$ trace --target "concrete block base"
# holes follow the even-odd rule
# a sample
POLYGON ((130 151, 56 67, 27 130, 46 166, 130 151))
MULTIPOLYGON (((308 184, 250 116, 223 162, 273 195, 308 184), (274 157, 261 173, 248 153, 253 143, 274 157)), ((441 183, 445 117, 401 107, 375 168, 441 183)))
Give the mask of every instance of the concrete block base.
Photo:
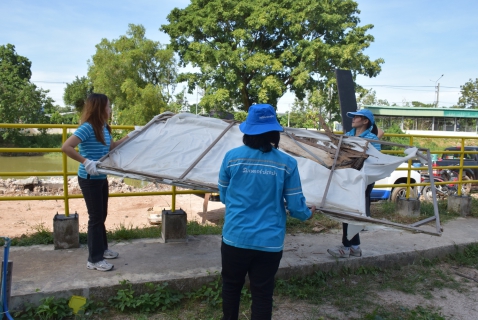
POLYGON ((397 211, 400 215, 404 216, 408 216, 417 217, 420 215, 420 201, 416 198, 399 198, 397 201, 396 205, 397 211))
POLYGON ((67 217, 66 215, 57 213, 53 219, 53 227, 54 245, 54 249, 60 249, 79 248, 79 221, 77 213, 71 214, 67 217))
POLYGON ((172 242, 187 242, 187 216, 186 212, 180 209, 173 212, 170 210, 162 210, 162 235, 161 242, 165 243, 172 242))
POLYGON ((470 214, 471 212, 471 198, 470 196, 466 196, 450 195, 448 198, 448 204, 447 209, 450 211, 456 212, 460 214, 460 215, 464 217, 470 214))

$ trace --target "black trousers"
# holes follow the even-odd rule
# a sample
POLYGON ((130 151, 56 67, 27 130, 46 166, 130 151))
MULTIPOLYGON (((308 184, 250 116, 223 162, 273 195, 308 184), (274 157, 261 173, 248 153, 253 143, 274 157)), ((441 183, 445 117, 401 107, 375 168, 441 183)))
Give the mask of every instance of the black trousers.
MULTIPOLYGON (((350 240, 347 239, 346 234, 347 236, 348 225, 347 223, 343 223, 343 233, 342 242, 343 246, 347 247, 351 247, 353 245, 360 245, 360 240, 359 233, 358 233, 350 240)), ((372 183, 367 186, 365 193, 366 207, 365 205, 366 212, 366 216, 370 218, 370 199, 371 193, 375 183, 372 183)))
POLYGON ((252 304, 251 309, 252 313, 251 320, 271 319, 272 311, 274 284, 274 278, 279 266, 282 256, 282 252, 269 252, 233 247, 222 242, 221 250, 222 264, 222 287, 223 309, 223 319, 228 320, 233 320, 238 319, 241 291, 245 282, 245 277, 247 273, 250 281, 250 287, 252 298, 252 304))
POLYGON ((108 206, 108 197, 109 193, 108 188, 108 179, 84 179, 78 176, 78 181, 84 197, 88 213, 89 218, 88 222, 87 239, 89 254, 88 261, 94 263, 103 260, 103 256, 104 252, 108 247, 105 224, 108 206))

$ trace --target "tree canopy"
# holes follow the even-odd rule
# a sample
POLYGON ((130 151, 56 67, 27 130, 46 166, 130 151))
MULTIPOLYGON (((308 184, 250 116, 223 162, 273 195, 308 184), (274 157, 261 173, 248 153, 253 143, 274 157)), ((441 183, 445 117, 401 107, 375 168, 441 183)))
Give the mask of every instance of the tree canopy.
POLYGON ((84 76, 80 78, 77 75, 73 82, 67 84, 63 95, 63 99, 66 106, 73 107, 77 112, 81 112, 83 108, 85 101, 89 94, 93 92, 93 87, 88 78, 84 76))
MULTIPOLYGON (((36 85, 30 82, 31 74, 31 63, 27 58, 17 54, 15 50, 15 46, 10 44, 0 46, 0 122, 7 123, 48 123, 45 113, 56 108, 53 105, 53 100, 47 96, 48 91, 37 88, 36 85)), ((2 139, 14 142, 20 135, 18 130, 5 130, 1 132, 2 139)))
POLYGON ((252 103, 267 103, 276 106, 279 98, 290 89, 300 100, 306 97, 307 92, 318 89, 324 92, 335 82, 335 68, 352 70, 355 77, 359 73, 373 78, 380 72, 383 59, 371 60, 363 52, 374 40, 373 36, 367 33, 373 26, 369 24, 360 27, 358 4, 350 0, 192 0, 185 9, 174 9, 167 17, 169 24, 163 25, 159 28, 171 37, 170 47, 178 53, 181 67, 191 66, 197 70, 182 74, 180 80, 188 81, 190 94, 196 85, 206 90, 200 104, 208 109, 231 109, 235 107, 247 111, 252 103))
POLYGON ((389 102, 385 99, 379 99, 377 98, 375 90, 371 89, 369 90, 365 90, 361 89, 359 93, 358 103, 361 105, 368 105, 368 106, 373 105, 377 105, 390 106, 389 102))
MULTIPOLYGON (((126 35, 120 36, 119 39, 111 40, 103 39, 96 47, 96 52, 89 63, 88 76, 95 90, 108 96, 113 106, 113 117, 115 122, 119 124, 128 124, 143 125, 156 115, 167 110, 171 102, 176 102, 175 107, 178 103, 173 95, 177 81, 177 64, 174 58, 174 52, 170 49, 165 48, 158 42, 145 38, 145 28, 140 25, 130 24, 126 35)), ((180 94, 178 100, 185 97, 180 94)), ((179 104, 183 104, 182 99, 179 104)))
POLYGON ((478 108, 478 79, 477 77, 474 81, 471 79, 462 86, 460 87, 461 89, 461 95, 458 101, 458 106, 462 108, 471 108, 475 109, 478 108))
POLYGON ((322 128, 319 122, 319 114, 331 128, 332 122, 341 119, 331 112, 331 107, 335 101, 331 99, 331 92, 325 93, 318 90, 313 91, 308 91, 305 99, 295 99, 289 110, 286 113, 286 115, 280 118, 280 124, 287 127, 306 128, 322 128))

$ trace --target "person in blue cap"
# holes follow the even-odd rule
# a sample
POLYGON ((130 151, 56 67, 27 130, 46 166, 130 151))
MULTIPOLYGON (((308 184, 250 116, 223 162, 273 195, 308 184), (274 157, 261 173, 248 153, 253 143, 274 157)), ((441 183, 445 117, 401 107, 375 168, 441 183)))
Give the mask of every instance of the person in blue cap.
POLYGON ((222 235, 221 253, 222 265, 222 279, 223 319, 238 319, 241 291, 245 282, 245 275, 249 276, 252 299, 252 319, 271 319, 274 284, 274 278, 281 260, 285 235, 287 215, 284 200, 291 217, 304 221, 311 217, 316 207, 308 208, 302 190, 297 161, 285 153, 278 150, 280 134, 283 129, 277 120, 276 112, 272 106, 267 104, 256 104, 249 108, 247 119, 238 126, 243 134, 243 146, 228 151, 223 160, 219 174, 218 186, 221 200, 226 206, 225 220, 222 235))
MULTIPOLYGON (((379 138, 372 131, 377 130, 372 112, 367 109, 362 109, 356 112, 348 112, 346 116, 352 118, 352 129, 344 135, 348 136, 355 136, 368 139, 379 140, 379 138)), ((327 250, 328 253, 337 258, 347 258, 351 256, 362 257, 362 251, 360 247, 360 238, 358 232, 350 241, 347 237, 348 225, 347 223, 343 223, 342 245, 337 248, 327 250)), ((370 197, 374 184, 374 183, 368 185, 365 192, 366 208, 366 215, 370 217, 370 197)), ((371 143, 379 152, 381 149, 381 144, 377 143, 371 143)), ((380 134, 381 130, 376 133, 380 134)))

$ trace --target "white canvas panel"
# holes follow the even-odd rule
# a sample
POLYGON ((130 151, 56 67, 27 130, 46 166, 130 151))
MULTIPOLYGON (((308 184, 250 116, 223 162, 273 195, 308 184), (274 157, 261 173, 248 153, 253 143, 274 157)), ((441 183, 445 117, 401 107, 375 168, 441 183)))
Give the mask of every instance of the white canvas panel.
MULTIPOLYGON (((156 116, 135 136, 119 146, 100 160, 98 167, 100 172, 126 177, 162 181, 178 179, 230 124, 217 118, 209 118, 187 113, 174 115, 166 121, 162 120, 165 114, 156 116)), ((327 195, 324 207, 365 215, 365 204, 364 193, 367 185, 389 175, 396 167, 416 154, 417 148, 407 149, 408 154, 405 158, 382 154, 369 143, 367 151, 368 156, 361 171, 353 169, 339 169, 334 171, 327 195)), ((184 178, 217 189, 218 176, 223 157, 228 150, 243 145, 242 140, 243 135, 235 123, 219 141, 194 167, 184 178)), ((329 169, 309 159, 294 157, 298 162, 303 190, 308 204, 320 207, 330 173, 329 169)), ((298 129, 285 129, 299 136, 319 139, 319 143, 327 143, 331 140, 324 134, 298 129)), ((353 137, 346 137, 357 144, 358 151, 368 144, 364 139, 353 137)))

